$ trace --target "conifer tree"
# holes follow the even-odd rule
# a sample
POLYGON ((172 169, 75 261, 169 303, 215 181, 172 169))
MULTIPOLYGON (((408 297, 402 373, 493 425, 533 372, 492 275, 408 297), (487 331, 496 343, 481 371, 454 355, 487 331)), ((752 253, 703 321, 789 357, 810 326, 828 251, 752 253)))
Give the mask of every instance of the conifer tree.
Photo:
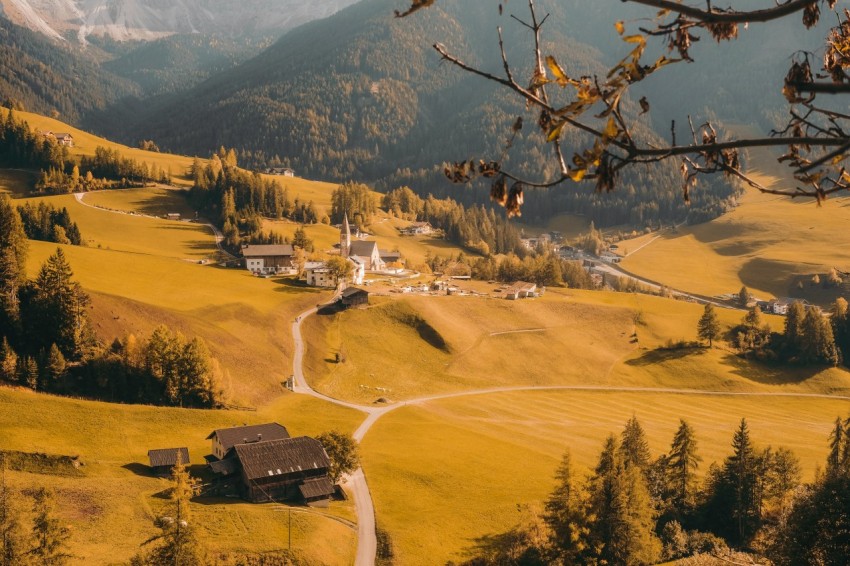
POLYGON ((0 566, 25 566, 31 563, 28 554, 32 546, 29 533, 24 528, 18 501, 6 482, 6 467, 5 456, 0 452, 0 566))
POLYGON ((838 365, 839 355, 836 347, 831 325, 821 314, 817 308, 807 310, 802 323, 802 329, 803 333, 800 353, 802 360, 811 363, 827 363, 833 365, 838 365))
POLYGON ((847 300, 842 297, 838 297, 834 302, 831 309, 831 316, 830 320, 832 327, 835 344, 844 360, 850 360, 850 329, 850 311, 847 300))
POLYGON ((570 453, 568 449, 564 454, 555 475, 556 485, 545 504, 544 520, 550 529, 551 536, 550 545, 561 564, 579 564, 587 561, 592 551, 590 539, 590 520, 586 495, 581 489, 573 475, 570 453))
POLYGON ((692 427, 684 420, 680 419, 680 425, 674 436, 668 459, 669 478, 672 488, 674 506, 681 513, 693 503, 694 482, 695 482, 694 474, 702 459, 697 452, 697 442, 692 427))
POLYGON ((625 464, 635 466, 642 470, 646 470, 650 463, 651 455, 649 448, 649 444, 644 431, 637 418, 633 415, 627 422, 622 433, 619 451, 621 458, 625 464))
POLYGON ((16 381, 18 376, 17 367, 18 369, 18 357, 16 353, 10 345, 5 335, 0 346, 0 379, 9 382, 16 381))
POLYGON ((829 452, 827 457, 826 468, 827 474, 836 474, 840 472, 844 453, 845 455, 847 441, 844 423, 841 417, 837 417, 833 429, 830 433, 829 440, 829 452))
POLYGON ((204 552, 197 539, 190 511, 190 499, 198 493, 198 483, 189 473, 179 451, 177 461, 172 470, 169 516, 160 517, 156 524, 162 531, 144 543, 146 545, 158 540, 159 544, 146 553, 138 555, 131 560, 132 566, 157 566, 161 565, 176 566, 202 566, 208 563, 204 552))
POLYGON ((707 303, 704 308, 704 312, 698 323, 698 337, 709 342, 709 347, 711 347, 714 340, 720 336, 720 323, 718 318, 711 303, 707 303))
POLYGON ((34 514, 33 531, 36 547, 30 552, 37 563, 54 566, 65 564, 71 556, 67 551, 67 544, 70 537, 70 530, 61 524, 60 520, 55 515, 55 505, 53 501, 53 493, 44 488, 40 488, 35 493, 33 510, 34 514))
POLYGON ((789 358, 795 358, 801 354, 803 347, 803 321, 805 314, 803 305, 798 301, 794 301, 788 308, 786 314, 784 330, 784 338, 786 354, 789 358))
POLYGON ((732 518, 735 522, 738 540, 745 541, 754 532, 759 519, 760 503, 757 499, 756 455, 750 439, 748 425, 743 418, 733 437, 733 454, 726 461, 724 467, 724 475, 732 489, 733 497, 731 512, 732 518))
POLYGON ((64 357, 55 343, 52 344, 47 357, 45 371, 46 376, 52 387, 55 387, 57 383, 61 380, 65 373, 67 365, 64 357))

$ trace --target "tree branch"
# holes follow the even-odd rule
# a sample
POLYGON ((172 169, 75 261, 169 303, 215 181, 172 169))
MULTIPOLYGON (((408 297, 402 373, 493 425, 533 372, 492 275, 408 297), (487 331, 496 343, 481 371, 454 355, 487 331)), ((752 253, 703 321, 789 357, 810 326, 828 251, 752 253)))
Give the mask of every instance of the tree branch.
POLYGON ((816 4, 820 0, 789 0, 772 8, 757 10, 747 12, 741 11, 719 11, 715 9, 705 10, 689 6, 670 0, 620 0, 624 2, 631 2, 671 11, 693 18, 708 24, 729 23, 768 22, 804 9, 809 5, 816 4))

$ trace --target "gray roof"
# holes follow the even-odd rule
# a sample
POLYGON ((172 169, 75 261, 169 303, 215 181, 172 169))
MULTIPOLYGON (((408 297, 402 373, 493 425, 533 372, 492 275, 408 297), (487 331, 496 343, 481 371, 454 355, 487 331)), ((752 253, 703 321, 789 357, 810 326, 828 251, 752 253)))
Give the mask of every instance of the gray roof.
POLYGON ((277 423, 264 423, 266 424, 242 426, 224 429, 218 429, 209 434, 208 439, 217 438, 225 453, 234 445, 248 442, 256 442, 259 440, 258 435, 262 435, 261 441, 285 439, 291 437, 285 427, 277 423))
POLYGON ((304 471, 328 469, 330 465, 330 461, 322 445, 318 440, 308 437, 298 437, 289 439, 266 441, 247 444, 238 444, 234 447, 246 477, 250 480, 273 476, 277 476, 304 471))
POLYGON ((178 450, 181 456, 181 463, 188 465, 189 463, 189 455, 188 448, 184 447, 179 448, 153 449, 148 451, 148 455, 151 467, 174 466, 177 462, 178 450))
POLYGON ((334 494, 335 489, 332 483, 328 477, 324 476, 322 477, 309 479, 304 481, 299 487, 299 491, 304 499, 310 499, 328 497, 334 494))
POLYGON ((370 257, 377 248, 377 242, 373 241, 353 241, 350 246, 349 255, 354 256, 370 257))
POLYGON ((242 248, 242 253, 243 257, 258 257, 281 256, 290 257, 294 255, 294 250, 292 245, 288 244, 282 244, 278 245, 249 245, 242 248))

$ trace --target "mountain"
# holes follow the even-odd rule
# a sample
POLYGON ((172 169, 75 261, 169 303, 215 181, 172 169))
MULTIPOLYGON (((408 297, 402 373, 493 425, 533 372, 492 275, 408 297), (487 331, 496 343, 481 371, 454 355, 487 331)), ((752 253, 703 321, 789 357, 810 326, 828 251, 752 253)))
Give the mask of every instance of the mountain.
POLYGON ((6 105, 53 116, 61 116, 66 122, 79 123, 83 115, 112 106, 121 98, 141 96, 141 89, 135 84, 103 69, 97 63, 74 48, 62 47, 40 34, 16 25, 0 17, 0 101, 6 105))
MULTIPOLYGON (((506 15, 500 17, 492 3, 445 0, 406 19, 393 18, 398 0, 366 0, 323 20, 311 22, 289 32, 260 55, 185 92, 147 103, 124 113, 121 122, 104 133, 130 142, 151 138, 164 148, 188 154, 206 155, 221 146, 237 148, 241 163, 252 168, 278 162, 295 168, 299 175, 336 181, 369 180, 382 190, 407 185, 421 193, 455 197, 467 204, 487 201, 487 186, 467 191, 447 184, 438 169, 442 162, 473 158, 499 158, 516 117, 522 114, 529 126, 519 133, 505 162, 521 174, 536 178, 555 174, 553 162, 531 115, 521 102, 493 84, 441 62, 431 45, 439 40, 468 62, 498 73, 502 72, 495 29, 502 24, 509 59, 520 67, 528 63, 527 32, 506 15)), ((525 211, 533 219, 544 219, 563 210, 593 215, 599 224, 638 224, 710 217, 721 213, 732 190, 722 183, 698 194, 690 209, 681 201, 681 180, 671 163, 643 168, 623 177, 619 194, 602 198, 587 190, 552 190, 549 197, 527 197, 525 211)), ((572 75, 603 74, 614 56, 571 37, 580 23, 548 28, 545 49, 567 64, 572 75)), ((546 0, 539 4, 556 21, 568 21, 568 3, 546 0)), ((572 133, 564 140, 567 148, 587 141, 572 133)), ((639 129, 643 136, 654 137, 645 116, 639 129)), ((617 38, 609 17, 599 14, 610 34, 617 38)), ((617 49, 628 52, 619 39, 617 49)))
POLYGON ((0 0, 0 13, 13 22, 58 40, 73 38, 81 43, 86 43, 89 36, 106 36, 117 41, 143 40, 148 41, 171 35, 192 33, 245 35, 271 31, 282 32, 314 19, 328 16, 358 0, 0 0))

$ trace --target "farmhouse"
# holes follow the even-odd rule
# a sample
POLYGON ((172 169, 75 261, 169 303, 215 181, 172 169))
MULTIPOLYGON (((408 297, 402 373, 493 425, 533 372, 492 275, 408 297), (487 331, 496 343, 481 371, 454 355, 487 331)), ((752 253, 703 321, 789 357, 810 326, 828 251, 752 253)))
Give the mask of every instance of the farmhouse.
POLYGON ((285 244, 279 245, 247 245, 242 247, 242 255, 244 259, 246 268, 254 274, 296 274, 296 268, 292 260, 294 255, 293 245, 285 244))
POLYGON ((171 220, 181 220, 181 214, 179 213, 167 213, 166 215, 166 219, 171 220))
POLYGON ((324 262, 306 262, 304 268, 302 277, 309 286, 328 287, 332 288, 336 286, 336 281, 330 270, 324 262))
POLYGON ((432 233, 433 229, 429 222, 415 222, 410 225, 406 227, 398 229, 401 235, 411 236, 420 235, 428 235, 432 233))
POLYGON ((272 175, 276 175, 288 177, 294 177, 294 170, 290 168, 278 167, 271 167, 266 170, 266 173, 272 175))
POLYGON ((162 477, 166 477, 170 475, 174 466, 177 464, 178 454, 182 464, 188 465, 190 460, 189 455, 188 448, 184 447, 179 448, 153 449, 148 451, 150 467, 155 475, 162 477))
POLYGON ((58 144, 62 146, 70 147, 74 147, 74 143, 73 136, 69 133, 55 133, 54 136, 58 144))
POLYGON ((369 293, 365 290, 354 287, 349 287, 342 292, 340 300, 343 306, 346 308, 362 305, 368 305, 368 299, 369 293))
POLYGON ((521 298, 536 297, 537 286, 533 283, 519 281, 510 285, 504 292, 504 297, 509 300, 515 300, 521 298))
POLYGON ((223 459, 227 457, 230 450, 237 444, 243 444, 251 442, 259 442, 265 440, 271 440, 288 439, 290 435, 285 427, 276 423, 267 423, 258 425, 249 425, 215 430, 206 438, 212 441, 212 455, 217 459, 223 459))
POLYGON ((800 302, 804 307, 808 305, 807 300, 784 297, 785 298, 779 298, 772 300, 767 303, 767 312, 779 315, 786 315, 791 304, 795 302, 800 302))

